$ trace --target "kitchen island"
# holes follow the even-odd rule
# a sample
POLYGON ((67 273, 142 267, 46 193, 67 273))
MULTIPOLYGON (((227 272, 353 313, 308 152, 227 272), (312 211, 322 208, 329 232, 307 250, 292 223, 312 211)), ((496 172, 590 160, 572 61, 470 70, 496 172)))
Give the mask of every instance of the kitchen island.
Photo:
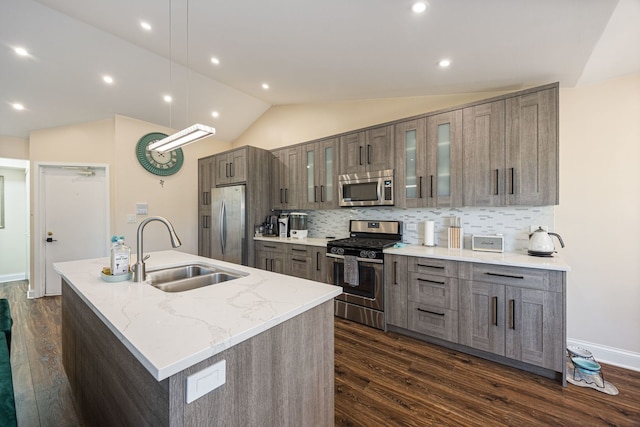
POLYGON ((189 291, 173 293, 164 292, 146 283, 123 282, 107 283, 100 278, 100 270, 109 263, 107 258, 57 263, 55 267, 62 277, 62 321, 63 361, 80 415, 86 424, 123 425, 333 425, 333 298, 341 293, 341 288, 174 251, 153 252, 147 263, 148 270, 195 263, 215 266, 247 275, 230 281, 189 291), (194 375, 215 365, 213 372, 197 380, 194 375), (189 403, 188 397, 215 388, 189 403), (195 390, 188 390, 188 382, 195 390))

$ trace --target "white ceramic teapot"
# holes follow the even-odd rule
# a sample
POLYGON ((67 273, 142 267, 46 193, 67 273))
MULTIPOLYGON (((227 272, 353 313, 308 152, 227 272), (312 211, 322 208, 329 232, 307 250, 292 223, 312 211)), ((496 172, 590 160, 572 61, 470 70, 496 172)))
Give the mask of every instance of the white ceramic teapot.
POLYGON ((554 244, 551 236, 556 236, 561 244, 561 247, 565 247, 564 243, 560 235, 556 233, 548 233, 540 227, 529 235, 528 255, 537 256, 552 256, 556 252, 554 244))

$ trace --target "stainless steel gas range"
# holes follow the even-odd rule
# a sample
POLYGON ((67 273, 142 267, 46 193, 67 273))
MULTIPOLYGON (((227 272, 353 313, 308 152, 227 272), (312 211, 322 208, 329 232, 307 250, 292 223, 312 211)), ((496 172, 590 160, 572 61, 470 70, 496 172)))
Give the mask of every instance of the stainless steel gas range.
POLYGON ((335 299, 335 315, 380 329, 385 329, 384 308, 384 257, 383 250, 402 240, 402 221, 382 221, 350 220, 350 237, 331 241, 327 245, 327 255, 329 263, 327 271, 327 282, 342 287, 344 292, 335 299))

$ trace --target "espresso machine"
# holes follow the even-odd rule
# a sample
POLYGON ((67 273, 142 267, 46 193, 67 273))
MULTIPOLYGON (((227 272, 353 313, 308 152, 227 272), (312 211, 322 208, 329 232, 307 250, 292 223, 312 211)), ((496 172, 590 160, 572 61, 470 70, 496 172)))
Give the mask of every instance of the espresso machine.
POLYGON ((289 237, 289 214, 285 213, 281 213, 279 217, 278 218, 278 236, 281 238, 285 238, 289 237))
POLYGON ((269 237, 274 237, 278 236, 279 232, 278 215, 267 215, 263 228, 263 235, 269 237))

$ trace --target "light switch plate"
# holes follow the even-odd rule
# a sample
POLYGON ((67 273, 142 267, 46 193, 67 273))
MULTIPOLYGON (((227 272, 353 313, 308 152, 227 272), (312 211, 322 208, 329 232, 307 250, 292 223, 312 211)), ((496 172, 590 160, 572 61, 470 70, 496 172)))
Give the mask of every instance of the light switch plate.
POLYGON ((148 213, 148 204, 146 203, 136 203, 136 214, 139 215, 147 215, 148 213))
POLYGON ((186 382, 186 403, 188 404, 192 402, 226 383, 226 360, 223 360, 213 365, 187 377, 186 382))
POLYGON ((128 214, 127 217, 127 223, 135 223, 137 222, 137 218, 135 214, 128 214))

